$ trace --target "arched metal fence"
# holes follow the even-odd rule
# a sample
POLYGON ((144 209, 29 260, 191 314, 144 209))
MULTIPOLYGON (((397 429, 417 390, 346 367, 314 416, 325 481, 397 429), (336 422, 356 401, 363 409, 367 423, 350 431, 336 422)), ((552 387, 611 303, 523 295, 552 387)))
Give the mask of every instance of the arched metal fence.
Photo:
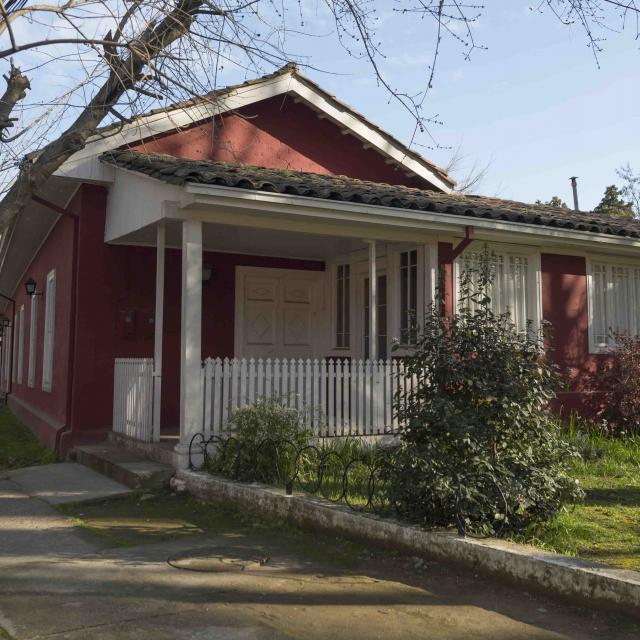
MULTIPOLYGON (((189 467, 193 470, 205 469, 232 479, 247 482, 257 482, 284 487, 289 496, 295 489, 318 496, 335 503, 343 503, 357 511, 369 511, 381 516, 398 516, 399 510, 390 491, 392 475, 394 471, 391 450, 379 447, 366 452, 357 447, 345 447, 341 450, 304 442, 299 444, 290 440, 266 438, 248 447, 232 435, 207 437, 200 433, 192 438, 189 448, 189 467)), ((479 478, 449 471, 456 487, 455 524, 459 534, 482 539, 500 535, 507 517, 508 505, 505 495, 491 476, 479 478), (486 513, 493 512, 502 514, 487 527, 486 513)))

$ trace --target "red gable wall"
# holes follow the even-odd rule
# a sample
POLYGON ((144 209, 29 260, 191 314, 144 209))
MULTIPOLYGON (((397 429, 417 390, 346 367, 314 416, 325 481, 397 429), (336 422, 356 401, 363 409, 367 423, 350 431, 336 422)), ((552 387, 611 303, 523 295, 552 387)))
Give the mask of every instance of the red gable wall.
POLYGON ((351 135, 343 135, 339 127, 328 120, 318 118, 316 112, 288 96, 279 96, 253 104, 233 113, 191 126, 186 130, 167 134, 131 147, 138 150, 200 160, 212 160, 335 175, 346 175, 360 179, 421 188, 431 188, 427 182, 417 177, 409 178, 395 166, 386 164, 385 159, 376 151, 363 149, 363 142, 351 135))

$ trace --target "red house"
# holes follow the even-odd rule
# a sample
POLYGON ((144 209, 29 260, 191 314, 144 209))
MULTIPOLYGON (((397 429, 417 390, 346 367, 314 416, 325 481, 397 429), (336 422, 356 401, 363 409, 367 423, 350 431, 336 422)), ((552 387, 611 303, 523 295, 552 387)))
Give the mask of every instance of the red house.
POLYGON ((438 270, 444 270, 447 312, 455 308, 459 267, 486 243, 495 251, 498 275, 493 296, 496 309, 510 309, 516 323, 549 321, 554 327, 556 359, 571 375, 572 389, 560 395, 565 412, 582 406, 584 380, 608 345, 609 327, 640 334, 640 223, 587 213, 454 193, 454 181, 444 172, 299 73, 289 65, 275 74, 104 129, 63 165, 2 238, 0 249, 0 292, 15 302, 5 305, 1 378, 11 409, 47 443, 65 452, 73 445, 100 441, 111 432, 147 442, 176 438, 176 464, 184 464, 185 448, 193 434, 220 432, 232 408, 274 394, 309 410, 309 421, 320 434, 381 433, 393 426, 391 400, 402 363, 389 357, 393 340, 410 349, 412 319, 433 299, 438 270))

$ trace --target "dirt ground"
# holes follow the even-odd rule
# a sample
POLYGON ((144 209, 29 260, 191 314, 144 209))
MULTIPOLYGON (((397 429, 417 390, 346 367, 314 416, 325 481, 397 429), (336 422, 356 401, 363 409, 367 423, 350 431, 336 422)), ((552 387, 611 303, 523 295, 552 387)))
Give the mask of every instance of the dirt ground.
POLYGON ((248 639, 283 638, 353 640, 426 638, 455 640, 473 638, 490 640, 571 638, 580 639, 638 639, 640 627, 622 615, 601 613, 553 600, 456 567, 367 548, 341 540, 271 525, 248 515, 227 511, 185 496, 147 494, 89 504, 64 505, 57 509, 24 494, 16 483, 0 479, 0 625, 15 639, 55 638, 60 639, 248 639))

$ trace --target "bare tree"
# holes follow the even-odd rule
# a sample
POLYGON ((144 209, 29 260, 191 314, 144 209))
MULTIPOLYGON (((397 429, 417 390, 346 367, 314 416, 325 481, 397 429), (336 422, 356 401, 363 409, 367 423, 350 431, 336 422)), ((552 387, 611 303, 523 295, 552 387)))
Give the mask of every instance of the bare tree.
POLYGON ((457 180, 456 191, 466 194, 474 194, 479 192, 486 178, 492 163, 490 160, 485 165, 476 160, 471 161, 468 155, 464 154, 462 150, 462 146, 460 143, 453 151, 449 159, 444 168, 452 176, 457 180))
POLYGON ((621 195, 629 202, 632 211, 635 218, 640 218, 640 173, 635 173, 630 163, 627 163, 615 171, 622 182, 622 186, 620 190, 621 195))
MULTIPOLYGON (((315 25, 319 14, 331 22, 334 35, 350 55, 366 60, 381 87, 406 110, 415 123, 415 135, 428 130, 437 119, 424 115, 424 105, 434 81, 441 44, 446 37, 457 43, 468 58, 479 45, 474 37, 474 24, 485 9, 471 0, 394 0, 392 10, 416 24, 419 17, 433 59, 425 70, 424 89, 414 96, 398 87, 380 70, 384 54, 384 32, 378 32, 377 4, 374 0, 172 0, 43 0, 0 0, 0 63, 6 83, 0 102, 0 221, 6 227, 48 178, 103 125, 126 121, 151 108, 164 108, 176 102, 206 93, 213 102, 223 74, 230 65, 248 76, 266 72, 292 61, 312 66, 314 61, 301 60, 288 49, 290 34, 314 36, 326 35, 326 27, 315 25)), ((600 29, 624 28, 632 15, 639 16, 635 0, 539 0, 538 12, 548 7, 567 25, 578 23, 584 30, 595 51, 600 49, 600 29)))

